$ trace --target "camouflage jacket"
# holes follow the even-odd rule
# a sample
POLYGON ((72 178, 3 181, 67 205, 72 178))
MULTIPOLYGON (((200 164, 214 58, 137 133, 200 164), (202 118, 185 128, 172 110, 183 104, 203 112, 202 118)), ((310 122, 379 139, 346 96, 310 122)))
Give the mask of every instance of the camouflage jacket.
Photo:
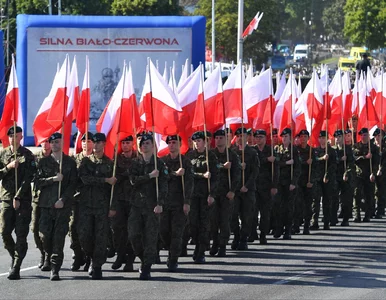
POLYGON ((138 158, 133 159, 131 167, 129 171, 129 176, 133 189, 131 200, 131 204, 136 207, 141 207, 153 210, 156 205, 163 205, 168 194, 168 185, 167 181, 168 173, 164 163, 161 159, 157 158, 157 168, 159 172, 158 183, 158 198, 157 200, 156 178, 150 178, 149 174, 155 169, 155 155, 152 156, 149 162, 145 161, 141 154, 138 158))
POLYGON ((240 160, 237 154, 232 150, 228 148, 229 154, 229 161, 231 162, 230 175, 231 183, 231 187, 229 190, 229 186, 228 169, 224 169, 224 165, 227 161, 227 155, 225 150, 222 154, 216 147, 213 151, 216 156, 218 160, 217 166, 218 168, 218 172, 217 195, 226 195, 230 191, 235 192, 240 189, 241 177, 241 165, 240 160))
POLYGON ((83 185, 80 189, 80 195, 79 204, 84 207, 108 210, 116 210, 116 199, 114 196, 110 204, 111 190, 111 185, 105 182, 105 178, 110 178, 113 174, 113 163, 105 154, 100 159, 93 154, 82 159, 78 173, 83 185))
POLYGON ((356 168, 353 153, 352 146, 350 145, 346 145, 345 148, 346 149, 338 147, 337 145, 332 147, 335 149, 337 157, 338 165, 337 164, 336 180, 340 182, 343 181, 343 175, 347 175, 348 176, 348 180, 350 181, 354 179, 355 173, 356 168), (346 171, 345 168, 345 163, 340 159, 344 156, 344 152, 346 152, 346 171))
POLYGON ((297 146, 296 148, 299 159, 301 166, 301 171, 298 182, 298 185, 304 187, 306 186, 308 182, 314 184, 320 176, 319 174, 320 170, 317 166, 317 164, 314 149, 308 145, 307 144, 306 148, 302 148, 301 146, 297 146), (307 161, 310 157, 310 149, 311 151, 311 157, 312 161, 311 168, 311 174, 309 174, 310 169, 309 171, 310 166, 308 165, 307 161))
POLYGON ((39 162, 37 168, 36 183, 37 187, 40 191, 39 200, 39 207, 49 208, 54 206, 55 202, 60 198, 62 198, 65 207, 70 207, 71 205, 77 182, 77 174, 76 165, 72 158, 64 154, 63 153, 62 169, 63 179, 61 183, 61 192, 60 197, 58 196, 59 188, 59 182, 53 181, 53 177, 57 175, 60 171, 60 165, 58 160, 57 162, 52 155, 42 158, 39 162))
POLYGON ((357 165, 356 172, 358 177, 368 179, 371 173, 370 165, 370 161, 371 161, 372 173, 376 175, 379 165, 379 149, 374 143, 370 143, 372 158, 370 159, 364 158, 369 152, 369 144, 364 144, 361 142, 359 142, 353 145, 353 153, 355 161, 356 167, 357 165))
MULTIPOLYGON (((256 179, 259 173, 259 167, 260 165, 258 156, 256 150, 250 146, 246 145, 244 149, 244 161, 246 165, 246 167, 244 171, 244 183, 245 187, 249 190, 256 190, 256 179)), ((242 152, 236 144, 232 149, 233 150, 234 150, 239 157, 239 158, 242 164, 242 152)), ((243 184, 242 181, 242 177, 240 187, 241 188, 243 184)), ((243 172, 241 169, 241 177, 243 172)))
POLYGON ((327 153, 329 157, 327 161, 327 172, 326 169, 326 161, 324 160, 320 160, 320 158, 324 156, 326 153, 326 148, 319 147, 315 148, 314 149, 314 153, 316 158, 316 162, 314 166, 319 169, 317 181, 322 181, 325 175, 329 180, 330 181, 335 181, 336 179, 336 175, 338 163, 337 155, 335 149, 333 149, 328 143, 327 148, 327 153))
POLYGON ((14 159, 14 154, 11 150, 11 147, 8 147, 0 151, 0 177, 1 183, 0 196, 0 200, 7 201, 12 201, 15 196, 23 200, 31 201, 32 199, 31 183, 33 179, 36 170, 36 166, 35 159, 31 151, 24 147, 20 146, 17 150, 16 155, 19 162, 17 170, 17 191, 15 194, 15 169, 8 170, 6 167, 8 163, 12 162, 14 159))
POLYGON ((138 156, 137 152, 133 150, 131 156, 127 157, 122 153, 117 156, 116 173, 117 182, 114 188, 114 193, 118 201, 131 201, 132 188, 129 177, 129 171, 131 167, 133 159, 134 159, 138 156))
POLYGON ((296 186, 301 173, 301 167, 298 153, 295 147, 290 144, 287 148, 282 144, 275 146, 275 151, 277 158, 279 166, 279 183, 282 185, 287 185, 291 184, 296 186), (291 159, 291 146, 292 148, 292 154, 294 162, 292 166, 285 163, 291 159), (292 174, 292 179, 290 178, 292 174), (293 169, 293 171, 290 170, 293 169))
POLYGON ((260 190, 275 188, 277 188, 279 179, 279 168, 277 160, 273 164, 273 170, 272 167, 272 163, 268 161, 268 156, 269 158, 272 154, 271 146, 265 145, 261 152, 257 145, 255 146, 259 159, 260 165, 259 174, 257 177, 257 188, 260 190), (273 171, 273 177, 272 174, 272 169, 273 171))
MULTIPOLYGON (((38 203, 39 199, 40 190, 38 189, 37 184, 37 173, 36 171, 33 181, 33 201, 34 203, 38 203)), ((46 157, 45 156, 42 149, 39 152, 35 154, 35 163, 37 167, 39 162, 42 158, 46 157)))

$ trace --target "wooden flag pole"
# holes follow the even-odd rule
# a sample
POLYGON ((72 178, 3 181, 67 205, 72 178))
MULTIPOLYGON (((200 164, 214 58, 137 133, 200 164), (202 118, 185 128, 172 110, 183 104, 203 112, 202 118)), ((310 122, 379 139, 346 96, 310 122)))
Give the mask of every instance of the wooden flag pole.
MULTIPOLYGON (((290 89, 291 91, 290 108, 291 132, 291 148, 290 150, 291 160, 293 160, 293 121, 292 117, 293 111, 293 83, 293 72, 291 67, 290 70, 290 89)), ((294 171, 293 168, 293 164, 291 164, 291 183, 293 179, 293 175, 294 171)))
POLYGON ((381 139, 379 145, 379 153, 380 157, 379 162, 379 170, 381 170, 381 166, 382 160, 381 162, 382 152, 383 134, 383 80, 384 72, 382 67, 381 72, 381 95, 380 99, 381 103, 380 122, 380 131, 381 139))
MULTIPOLYGON (((308 170, 308 183, 312 182, 311 181, 312 164, 310 164, 308 170)), ((313 120, 315 118, 311 117, 311 118, 310 136, 312 138, 313 120)), ((313 93, 315 93, 315 78, 314 73, 312 78, 313 82, 313 93)), ((309 159, 312 159, 312 148, 310 144, 309 155, 309 159)), ((311 111, 313 112, 314 105, 314 101, 312 101, 311 106, 311 111)), ((310 143, 311 145, 311 140, 310 143)))
MULTIPOLYGON (((239 62, 240 66, 240 73, 241 87, 240 91, 241 95, 241 126, 242 146, 242 164, 244 167, 245 163, 245 145, 246 143, 244 133, 244 113, 243 108, 244 110, 243 92, 243 70, 242 61, 240 58, 239 62)), ((245 186, 245 169, 243 166, 242 171, 242 186, 245 186)))
MULTIPOLYGON (((269 98, 270 104, 270 116, 271 120, 270 125, 270 129, 271 147, 271 156, 274 156, 273 136, 273 127, 272 123, 273 119, 273 107, 272 109, 273 103, 273 97, 272 78, 272 69, 270 68, 271 72, 270 70, 269 88, 270 94, 269 98)), ((271 180, 273 184, 274 178, 274 162, 272 162, 271 165, 271 180)))
MULTIPOLYGON (((343 91, 342 76, 341 71, 342 70, 338 69, 340 82, 341 92, 341 100, 342 98, 341 107, 341 122, 343 141, 343 147, 344 157, 346 157, 346 153, 345 138, 344 119, 344 114, 345 108, 343 104, 343 91)), ((344 172, 346 172, 347 168, 347 157, 345 161, 344 159, 344 172)))
MULTIPOLYGON (((325 107, 325 111, 326 117, 325 115, 326 127, 326 146, 325 155, 328 155, 328 140, 329 136, 328 127, 328 111, 329 99, 328 74, 328 66, 326 69, 326 88, 325 107)), ((325 162, 325 178, 328 171, 328 159, 326 159, 325 162)))

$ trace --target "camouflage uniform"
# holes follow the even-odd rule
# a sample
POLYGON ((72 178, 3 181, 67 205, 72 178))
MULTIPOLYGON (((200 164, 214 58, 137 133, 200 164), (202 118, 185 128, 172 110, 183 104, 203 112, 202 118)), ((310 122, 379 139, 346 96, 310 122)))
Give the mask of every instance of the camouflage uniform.
POLYGON ((324 229, 329 229, 330 220, 331 204, 333 200, 337 193, 336 173, 337 171, 337 156, 335 151, 329 144, 324 148, 318 147, 314 149, 314 153, 316 158, 316 162, 314 165, 317 170, 320 170, 319 175, 316 181, 315 192, 315 198, 313 204, 312 229, 318 229, 319 227, 318 223, 319 219, 320 209, 320 202, 322 197, 323 215, 324 229), (325 160, 318 159, 326 154, 326 148, 329 157, 327 164, 327 172, 324 174, 326 164, 325 160), (327 184, 323 182, 325 176, 328 180, 327 184))
POLYGON ((372 216, 374 207, 374 190, 375 186, 373 182, 370 181, 370 175, 377 173, 379 165, 379 150, 377 146, 372 143, 370 143, 372 157, 371 161, 372 165, 372 174, 370 168, 370 160, 364 157, 369 153, 369 145, 358 141, 353 147, 353 153, 355 161, 356 167, 356 186, 354 192, 354 206, 353 208, 355 219, 354 221, 360 221, 361 200, 364 199, 365 200, 363 209, 365 213, 364 221, 369 221, 372 216))
POLYGON ((0 216, 1 229, 0 229, 4 247, 9 253, 14 263, 12 267, 16 268, 20 268, 22 262, 26 254, 28 248, 27 239, 31 217, 31 203, 32 199, 31 184, 36 168, 35 160, 31 151, 24 147, 20 146, 17 150, 16 154, 18 162, 17 175, 17 185, 18 189, 15 195, 15 169, 7 169, 7 164, 14 160, 14 154, 9 147, 1 150, 0 155, 0 178, 1 182, 0 197, 2 201, 2 208, 0 216), (20 199, 20 206, 16 211, 13 206, 13 200, 16 196, 20 199), (11 235, 15 229, 16 239, 16 243, 11 235))
POLYGON ((211 220, 211 229, 213 241, 213 246, 223 248, 227 245, 230 235, 230 222, 232 214, 233 204, 233 200, 229 200, 226 196, 229 191, 236 193, 236 191, 239 187, 241 179, 241 167, 239 157, 233 150, 229 149, 229 162, 231 162, 230 174, 231 184, 229 188, 228 169, 224 168, 224 165, 227 161, 227 155, 225 150, 222 154, 217 147, 213 151, 218 160, 218 176, 217 189, 215 197, 214 209, 211 220))
POLYGON ((176 176, 175 172, 181 167, 179 157, 175 158, 171 158, 170 154, 161 158, 165 163, 168 170, 168 195, 165 200, 163 211, 160 221, 160 235, 163 243, 166 249, 169 250, 169 261, 172 263, 176 263, 181 253, 182 245, 182 238, 186 222, 186 217, 183 210, 183 204, 190 204, 190 200, 192 196, 193 188, 193 178, 191 162, 183 155, 181 155, 182 162, 182 166, 185 170, 184 180, 185 198, 183 192, 181 176, 176 176))
POLYGON ((275 147, 275 152, 278 160, 279 168, 279 179, 278 192, 275 198, 274 204, 276 207, 275 211, 277 215, 274 217, 276 222, 274 238, 277 238, 281 236, 284 230, 285 233, 284 238, 286 239, 291 238, 292 227, 294 211, 294 202, 296 197, 298 180, 301 172, 301 168, 298 154, 295 147, 294 148, 290 143, 287 149, 284 145, 279 145, 275 147), (285 163, 291 159, 291 150, 294 163, 292 166, 285 163), (294 185, 296 187, 293 191, 289 191, 290 185, 294 185))
POLYGON ((132 187, 129 178, 129 171, 131 167, 133 159, 135 159, 138 155, 136 151, 132 150, 132 156, 127 157, 122 153, 117 156, 116 173, 117 182, 114 188, 114 193, 117 199, 117 211, 115 216, 111 220, 111 224, 113 232, 114 245, 117 252, 117 268, 121 264, 125 262, 128 264, 132 264, 135 259, 134 251, 128 238, 128 220, 131 208, 130 201, 132 194, 132 187))
POLYGON ((168 192, 167 176, 168 172, 163 161, 157 157, 157 167, 159 172, 158 183, 158 200, 156 189, 156 178, 150 178, 149 174, 155 169, 155 156, 153 155, 148 163, 140 156, 132 161, 129 178, 133 188, 131 200, 131 209, 128 221, 129 240, 130 240, 136 256, 140 257, 143 265, 150 266, 156 262, 157 248, 159 225, 159 218, 154 212, 154 208, 158 205, 163 205, 167 196, 168 192))
MULTIPOLYGON (((231 229, 234 234, 234 240, 232 243, 232 249, 244 250, 247 246, 248 237, 251 232, 252 226, 253 212, 256 200, 255 196, 256 186, 256 179, 258 175, 259 167, 259 159, 256 150, 246 144, 244 151, 244 161, 246 165, 244 172, 244 185, 249 190, 245 193, 241 192, 240 189, 243 185, 243 183, 240 184, 235 197, 234 204, 234 208, 231 221, 231 229), (241 227, 239 223, 239 216, 241 221, 241 227)), ((241 161, 242 154, 242 150, 237 146, 233 148, 241 161)))
POLYGON ((108 238, 109 225, 108 214, 110 209, 115 211, 116 205, 115 196, 110 204, 111 189, 111 185, 105 182, 105 178, 112 178, 113 170, 113 162, 106 156, 99 158, 94 154, 82 159, 79 169, 79 176, 84 186, 80 188, 79 211, 79 216, 78 231, 80 243, 85 254, 91 258, 93 268, 99 268, 106 262, 106 253, 108 238))
POLYGON ((382 175, 380 176, 376 176, 376 186, 375 195, 377 207, 376 210, 376 216, 377 218, 381 218, 381 216, 385 214, 386 196, 386 144, 384 141, 382 144, 382 152, 380 156, 380 160, 379 169, 381 171, 382 175))
POLYGON ((198 258, 204 257, 206 250, 210 243, 210 218, 212 207, 208 205, 208 197, 215 195, 217 180, 217 159, 214 153, 208 150, 208 158, 209 166, 207 166, 206 157, 206 151, 201 153, 196 150, 192 150, 185 156, 191 161, 194 180, 194 186, 193 195, 191 201, 191 208, 189 216, 190 226, 190 234, 192 239, 196 241, 196 248, 193 257, 198 258), (204 176, 208 169, 211 175, 210 180, 210 193, 208 189, 208 180, 204 176))
POLYGON ((64 255, 63 250, 65 242, 65 238, 68 232, 72 201, 77 182, 77 172, 75 162, 68 156, 63 153, 62 168, 63 179, 61 182, 61 192, 58 198, 59 186, 59 182, 52 181, 54 176, 60 172, 59 167, 59 162, 51 155, 40 160, 37 169, 37 186, 40 191, 39 200, 39 206, 41 210, 41 215, 39 225, 39 230, 45 253, 47 258, 51 259, 51 264, 52 270, 59 271, 62 265, 64 255), (53 207, 60 197, 64 201, 64 206, 61 210, 53 207))

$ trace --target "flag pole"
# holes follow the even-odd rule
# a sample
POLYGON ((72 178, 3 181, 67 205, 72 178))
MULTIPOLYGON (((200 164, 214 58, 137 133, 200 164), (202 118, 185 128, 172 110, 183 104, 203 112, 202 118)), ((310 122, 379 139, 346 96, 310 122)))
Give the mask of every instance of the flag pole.
MULTIPOLYGON (((15 94, 16 92, 15 88, 12 89, 13 97, 13 102, 14 100, 13 107, 13 115, 14 121, 13 123, 14 141, 13 145, 14 149, 14 157, 15 163, 17 160, 17 151, 16 146, 17 148, 16 141, 16 131, 17 123, 15 120, 16 116, 18 116, 18 111, 16 111, 17 103, 17 99, 15 94)), ((18 167, 19 166, 15 165, 15 196, 16 196, 18 189, 18 167)), ((15 67, 14 64, 15 63, 14 58, 14 54, 12 54, 12 62, 13 68, 15 67)), ((16 76, 16 74, 13 74, 13 76, 16 76)), ((11 79, 14 80, 14 78, 11 79)))
POLYGON ((237 59, 238 61, 242 61, 243 59, 243 40, 242 36, 243 32, 243 27, 244 7, 244 0, 238 0, 238 29, 237 42, 238 40, 237 49, 237 59))
MULTIPOLYGON (((290 150, 291 160, 293 160, 293 117, 292 119, 293 111, 293 79, 293 71, 291 67, 290 69, 290 81, 291 97, 290 108, 291 132, 291 138, 290 136, 291 142, 291 148, 290 150)), ((291 183, 293 179, 293 164, 291 164, 291 183)))
MULTIPOLYGON (((365 90, 365 98, 366 114, 366 125, 367 129, 369 127, 368 114, 367 94, 367 76, 364 72, 363 74, 365 90)), ((372 158, 371 156, 369 160, 370 166, 370 174, 374 173, 373 172, 372 163, 372 158)), ((369 137, 368 146, 368 153, 371 154, 371 142, 369 137)), ((357 108, 359 109, 359 107, 357 108)), ((357 111, 359 112, 359 110, 357 111)))
MULTIPOLYGON (((270 67, 269 85, 270 97, 269 95, 270 107, 270 116, 271 120, 270 125, 270 129, 271 147, 271 156, 274 156, 273 137, 273 132, 272 134, 273 127, 272 122, 273 124, 273 107, 272 109, 273 103, 273 97, 272 78, 272 70, 270 67)), ((272 172, 271 177, 272 183, 274 180, 274 162, 272 162, 271 165, 271 170, 272 172)))
MULTIPOLYGON (((329 98, 328 73, 328 69, 327 65, 325 69, 326 73, 326 89, 325 104, 325 108, 326 134, 326 147, 325 154, 328 155, 328 140, 329 136, 328 127, 328 115, 329 111, 328 107, 329 103, 329 98)), ((325 160, 325 178, 328 171, 328 160, 329 159, 325 160)))
MULTIPOLYGON (((382 152, 383 134, 383 79, 384 71, 382 67, 381 72, 381 93, 380 97, 381 105, 380 122, 380 130, 381 140, 379 146, 379 151, 380 159, 382 156, 382 152)), ((381 158, 379 161, 379 170, 381 170, 381 158)))
MULTIPOLYGON (((345 138, 344 119, 344 114, 345 108, 343 104, 343 87, 341 70, 339 69, 338 68, 340 82, 341 94, 341 124, 343 136, 343 145, 344 157, 346 157, 346 153, 345 138)), ((347 166, 347 157, 345 161, 344 159, 344 172, 346 172, 347 166)))
MULTIPOLYGON (((311 104, 311 119, 310 136, 312 140, 313 119, 312 114, 314 106, 314 99, 311 104)), ((311 183, 311 176, 312 168, 312 164, 310 164, 308 170, 308 183, 311 183)), ((313 78, 312 76, 313 84, 313 92, 315 95, 315 74, 313 71, 313 78)), ((312 159, 312 149, 311 145, 310 145, 309 154, 309 159, 312 159)), ((312 144, 312 141, 309 143, 312 144)))
POLYGON ((87 102, 86 100, 87 107, 85 111, 86 117, 85 129, 86 139, 86 156, 88 152, 88 138, 89 124, 90 100, 90 91, 89 86, 90 88, 89 77, 89 60, 87 55, 86 57, 86 71, 88 74, 87 78, 85 79, 88 81, 87 86, 88 87, 86 90, 87 94, 86 96, 87 102))
MULTIPOLYGON (((241 126, 242 146, 242 163, 244 166, 245 160, 245 145, 246 143, 244 135, 244 111, 243 91, 243 70, 242 61, 240 58, 239 62, 240 66, 240 73, 241 87, 240 91, 241 95, 241 126)), ((246 185, 245 184, 245 168, 242 168, 242 186, 246 185)), ((238 0, 240 1, 242 0, 238 0)))

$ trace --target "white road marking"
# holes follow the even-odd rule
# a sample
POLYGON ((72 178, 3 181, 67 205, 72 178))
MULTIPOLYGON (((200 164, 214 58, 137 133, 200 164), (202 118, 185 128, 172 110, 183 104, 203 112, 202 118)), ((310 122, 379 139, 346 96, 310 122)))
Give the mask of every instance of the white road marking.
MULTIPOLYGON (((38 268, 37 266, 32 266, 34 267, 29 267, 21 269, 20 268, 20 272, 26 271, 38 268)), ((1 272, 0 277, 2 276, 6 276, 10 273, 8 272, 6 273, 2 273, 1 272)))
POLYGON ((314 274, 314 270, 311 270, 304 272, 298 275, 290 277, 284 279, 273 283, 273 285, 283 285, 291 281, 295 281, 298 280, 303 277, 306 277, 306 275, 314 274))

